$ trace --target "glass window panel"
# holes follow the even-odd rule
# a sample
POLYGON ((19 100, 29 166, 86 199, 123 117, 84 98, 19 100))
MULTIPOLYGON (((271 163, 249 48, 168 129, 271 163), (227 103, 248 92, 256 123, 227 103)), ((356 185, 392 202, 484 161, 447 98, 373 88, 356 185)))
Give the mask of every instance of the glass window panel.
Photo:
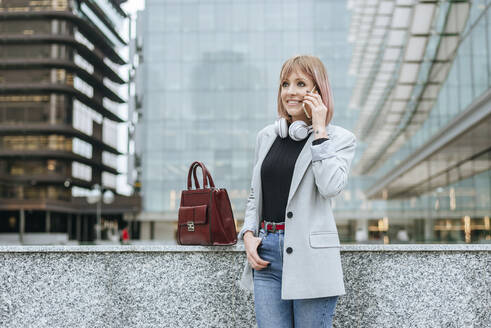
POLYGON ((199 9, 199 7, 194 3, 192 4, 181 4, 182 8, 181 17, 182 30, 185 32, 196 31, 198 31, 199 27, 199 20, 195 18, 198 17, 199 9))
POLYGON ((169 91, 175 91, 180 90, 182 86, 181 79, 181 61, 167 61, 164 65, 164 75, 158 79, 163 82, 162 89, 169 91))
MULTIPOLYGON (((232 31, 237 32, 242 32, 247 30, 248 28, 249 15, 248 4, 239 2, 234 2, 232 5, 232 14, 233 22, 232 31)), ((254 14, 256 13, 251 13, 254 14)))
POLYGON ((487 70, 489 57, 487 54, 488 49, 485 45, 487 41, 486 36, 486 19, 481 19, 475 27, 473 31, 469 37, 471 39, 472 47, 472 55, 471 59, 472 63, 473 81, 473 87, 474 92, 473 94, 473 98, 477 98, 479 96, 488 89, 488 74, 487 70))
POLYGON ((488 82, 488 86, 491 87, 491 63, 490 56, 491 58, 491 53, 489 53, 491 50, 491 10, 487 10, 487 17, 485 16, 487 20, 486 22, 487 30, 486 32, 487 36, 487 48, 486 46, 487 52, 486 56, 487 60, 488 82))
POLYGON ((449 91, 447 95, 448 97, 448 103, 447 101, 449 118, 456 114, 459 110, 460 107, 459 102, 459 90, 460 88, 458 83, 459 79, 459 71, 460 61, 456 60, 453 64, 449 75, 447 79, 448 83, 448 87, 449 91))
POLYGON ((161 5, 154 5, 151 10, 146 11, 145 14, 147 20, 146 27, 150 32, 163 32, 164 30, 165 9, 165 6, 161 5))
POLYGON ((277 44, 282 41, 282 36, 281 32, 274 32, 270 28, 269 31, 265 32, 265 58, 268 59, 272 60, 276 60, 279 58, 283 58, 282 53, 282 48, 277 44))
POLYGON ((182 26, 183 21, 181 17, 181 5, 177 3, 176 4, 172 3, 166 3, 164 7, 163 24, 162 28, 167 32, 176 32, 180 30, 182 26))
POLYGON ((265 30, 268 31, 280 31, 282 27, 282 11, 278 8, 277 4, 269 2, 264 3, 265 25, 265 30))
POLYGON ((298 6, 299 4, 296 2, 292 2, 284 1, 282 4, 283 23, 283 27, 282 30, 285 31, 295 31, 299 28, 298 11, 299 13, 298 6))
POLYGON ((164 108, 161 109, 162 113, 165 109, 165 117, 167 118, 180 119, 182 116, 182 99, 181 92, 177 91, 172 91, 170 92, 166 92, 165 95, 165 104, 164 108))
MULTIPOLYGON (((199 2, 199 13, 198 17, 199 27, 199 31, 212 31, 219 26, 219 21, 220 13, 215 13, 215 3, 207 3, 199 2)), ((218 8, 218 3, 217 6, 218 8)))
POLYGON ((181 34, 179 33, 165 32, 163 41, 165 45, 162 48, 163 51, 161 55, 166 60, 177 60, 181 59, 182 52, 181 51, 181 34))
POLYGON ((463 111, 472 101, 473 90, 472 85, 472 63, 471 42, 471 38, 466 38, 461 44, 459 51, 458 61, 459 71, 459 78, 458 83, 460 96, 459 111, 463 111))
POLYGON ((216 34, 215 33, 201 32, 199 35, 199 48, 201 59, 206 58, 206 55, 214 52, 216 48, 215 38, 216 34))
POLYGON ((246 7, 249 12, 248 16, 249 20, 249 22, 248 27, 250 31, 264 31, 265 27, 265 20, 264 5, 260 3, 251 3, 246 7))

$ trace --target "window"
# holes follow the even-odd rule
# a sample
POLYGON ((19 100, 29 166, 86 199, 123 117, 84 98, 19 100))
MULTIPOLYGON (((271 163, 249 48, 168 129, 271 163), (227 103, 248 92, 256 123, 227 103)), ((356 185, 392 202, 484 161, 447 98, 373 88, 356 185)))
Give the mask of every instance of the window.
POLYGON ((63 11, 70 10, 73 8, 68 5, 73 2, 66 0, 2 0, 0 3, 0 8, 4 11, 19 11, 23 12, 36 11, 52 11, 50 10, 63 11))
POLYGON ((30 136, 6 136, 0 137, 0 149, 9 150, 55 150, 72 151, 72 139, 68 137, 57 135, 41 136, 37 135, 32 135, 30 136))
POLYGON ((45 20, 21 20, 23 21, 16 20, 10 21, 8 20, 3 22, 0 26, 0 33, 5 34, 20 34, 24 35, 43 34, 50 34, 52 29, 51 28, 51 21, 45 20))
POLYGON ((50 102, 52 101, 55 105, 55 114, 52 121, 49 123, 65 123, 67 119, 67 99, 70 97, 63 95, 13 95, 1 96, 0 94, 0 124, 5 123, 23 124, 27 123, 48 122, 50 121, 50 102))
POLYGON ((4 170, 0 171, 0 174, 17 175, 41 175, 56 174, 67 175, 70 173, 68 169, 69 167, 68 162, 64 161, 49 159, 51 160, 37 160, 23 161, 17 160, 7 161, 4 170))
POLYGON ((51 83, 50 74, 50 69, 17 69, 15 70, 0 70, 0 78, 2 81, 2 83, 9 84, 22 84, 26 83, 30 84, 35 83, 51 83))
POLYGON ((40 45, 34 44, 27 44, 19 45, 5 44, 0 47, 0 59, 15 59, 19 58, 32 59, 42 58, 65 59, 69 59, 69 54, 73 52, 72 48, 64 45, 58 44, 44 44, 40 45))

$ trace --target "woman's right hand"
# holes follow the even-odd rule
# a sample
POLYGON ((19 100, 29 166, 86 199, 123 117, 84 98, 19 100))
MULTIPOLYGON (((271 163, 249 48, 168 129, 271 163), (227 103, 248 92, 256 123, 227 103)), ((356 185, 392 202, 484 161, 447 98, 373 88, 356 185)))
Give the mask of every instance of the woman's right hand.
POLYGON ((257 252, 257 249, 263 239, 254 236, 252 231, 247 231, 244 235, 243 240, 244 238, 244 243, 247 255, 248 262, 249 262, 252 268, 256 270, 260 270, 266 268, 269 262, 264 260, 260 258, 257 252))

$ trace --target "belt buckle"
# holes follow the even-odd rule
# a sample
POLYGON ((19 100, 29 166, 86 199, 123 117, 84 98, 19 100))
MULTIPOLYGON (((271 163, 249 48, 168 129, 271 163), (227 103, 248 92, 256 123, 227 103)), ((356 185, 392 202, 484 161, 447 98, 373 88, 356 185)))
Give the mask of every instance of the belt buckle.
POLYGON ((271 222, 264 220, 263 221, 265 233, 265 236, 267 236, 269 232, 273 232, 277 229, 276 228, 274 224, 274 222, 271 222), (270 229, 268 229, 269 224, 270 225, 273 225, 274 229, 273 231, 270 231, 270 229))
POLYGON ((272 222, 272 231, 270 232, 275 233, 276 231, 276 222, 272 222))

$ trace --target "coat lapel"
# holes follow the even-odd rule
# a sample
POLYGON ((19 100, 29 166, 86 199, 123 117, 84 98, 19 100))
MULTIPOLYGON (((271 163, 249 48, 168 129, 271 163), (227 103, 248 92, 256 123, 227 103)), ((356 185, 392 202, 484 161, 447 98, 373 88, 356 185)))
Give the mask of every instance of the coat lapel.
POLYGON ((313 138, 313 133, 311 133, 308 139, 304 145, 296 161, 295 165, 288 198, 288 203, 289 203, 295 192, 307 168, 311 162, 312 157, 310 148, 313 138))
MULTIPOLYGON (((289 203, 298 187, 308 167, 311 163, 312 159, 311 146, 312 142, 314 139, 314 133, 311 133, 300 154, 299 155, 295 164, 293 175, 288 198, 288 203, 289 203)), ((331 138, 332 134, 332 130, 330 125, 327 125, 327 131, 328 137, 331 138)))

